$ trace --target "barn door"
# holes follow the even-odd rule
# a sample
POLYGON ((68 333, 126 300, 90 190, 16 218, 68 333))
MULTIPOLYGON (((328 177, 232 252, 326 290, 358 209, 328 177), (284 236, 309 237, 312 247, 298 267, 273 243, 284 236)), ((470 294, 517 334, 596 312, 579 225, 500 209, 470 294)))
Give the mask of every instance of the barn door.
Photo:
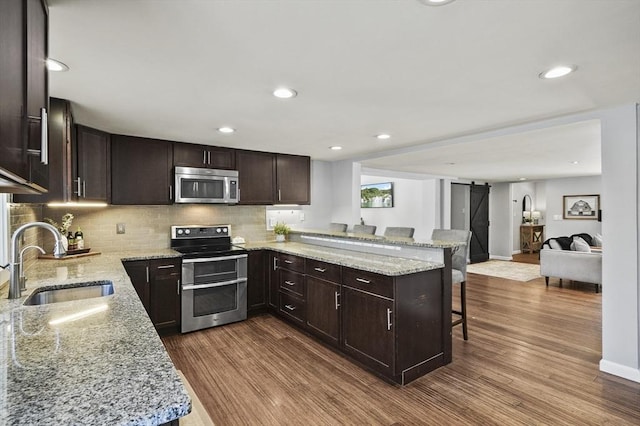
POLYGON ((472 233, 472 237, 470 249, 470 259, 471 263, 483 262, 489 259, 488 239, 489 235, 489 185, 476 185, 472 183, 470 189, 470 229, 472 233))

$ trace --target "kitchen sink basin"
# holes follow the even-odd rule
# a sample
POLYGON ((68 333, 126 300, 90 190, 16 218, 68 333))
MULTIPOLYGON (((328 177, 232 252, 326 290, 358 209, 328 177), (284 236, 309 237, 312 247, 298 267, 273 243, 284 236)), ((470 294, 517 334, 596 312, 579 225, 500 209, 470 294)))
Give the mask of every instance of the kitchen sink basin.
POLYGON ((99 281, 76 283, 65 286, 52 288, 46 287, 38 289, 25 300, 24 305, 39 305, 62 302, 87 299, 107 296, 114 293, 113 282, 104 280, 106 281, 99 281))

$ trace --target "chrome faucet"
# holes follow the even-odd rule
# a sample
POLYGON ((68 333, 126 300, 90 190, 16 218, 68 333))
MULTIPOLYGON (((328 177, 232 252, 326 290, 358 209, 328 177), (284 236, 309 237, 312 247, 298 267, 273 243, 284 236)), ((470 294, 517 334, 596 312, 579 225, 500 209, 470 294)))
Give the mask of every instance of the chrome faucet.
POLYGON ((57 258, 63 257, 66 253, 62 241, 62 234, 53 225, 42 222, 32 222, 20 226, 14 233, 11 240, 11 273, 8 299, 16 299, 21 297, 21 279, 24 275, 22 271, 22 255, 24 251, 32 246, 26 247, 21 252, 19 249, 19 242, 24 232, 28 229, 35 227, 40 227, 48 230, 54 234, 55 242, 53 254, 57 258))

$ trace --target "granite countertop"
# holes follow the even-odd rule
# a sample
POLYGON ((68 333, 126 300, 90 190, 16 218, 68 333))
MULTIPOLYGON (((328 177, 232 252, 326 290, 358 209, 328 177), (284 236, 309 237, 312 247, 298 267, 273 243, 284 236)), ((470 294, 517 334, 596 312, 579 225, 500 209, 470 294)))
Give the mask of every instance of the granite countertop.
POLYGON ((6 287, 0 294, 0 424, 23 425, 103 425, 156 425, 184 416, 191 410, 190 398, 130 281, 121 263, 121 259, 130 260, 181 256, 176 252, 166 249, 157 251, 127 252, 61 260, 39 260, 27 273, 27 288, 21 299, 8 300, 6 287), (115 292, 110 296, 36 306, 22 306, 23 301, 38 287, 104 280, 112 281, 115 292), (81 312, 94 313, 81 319, 52 325, 50 321, 81 312))
POLYGON ((374 243, 398 245, 412 247, 443 248, 455 248, 466 244, 458 242, 434 240, 417 240, 413 238, 391 237, 386 237, 377 235, 343 232, 334 232, 326 230, 303 230, 291 230, 290 234, 307 235, 322 237, 339 238, 351 240, 366 241, 374 243))
POLYGON ((244 245, 247 250, 269 249, 283 253, 296 255, 327 262, 389 276, 397 276, 443 268, 445 264, 433 262, 372 254, 326 247, 294 242, 253 242, 244 245))

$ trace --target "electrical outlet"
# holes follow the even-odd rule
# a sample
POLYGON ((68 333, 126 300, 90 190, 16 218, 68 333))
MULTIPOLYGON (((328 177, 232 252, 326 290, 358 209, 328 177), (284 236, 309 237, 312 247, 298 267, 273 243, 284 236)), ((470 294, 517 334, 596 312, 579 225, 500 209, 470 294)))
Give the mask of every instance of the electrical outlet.
POLYGON ((116 226, 116 230, 117 234, 125 234, 126 229, 125 227, 125 223, 117 223, 116 226))

